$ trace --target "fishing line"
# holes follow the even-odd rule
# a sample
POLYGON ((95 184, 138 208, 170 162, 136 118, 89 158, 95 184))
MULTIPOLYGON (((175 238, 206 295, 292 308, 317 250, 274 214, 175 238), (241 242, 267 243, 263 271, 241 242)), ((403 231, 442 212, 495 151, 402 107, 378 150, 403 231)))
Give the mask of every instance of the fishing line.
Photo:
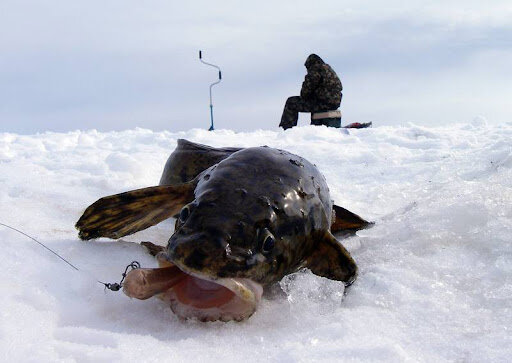
MULTIPOLYGON (((124 273, 122 273, 122 278, 119 283, 106 283, 99 280, 89 273, 100 284, 104 285, 105 289, 108 289, 112 291, 119 291, 123 285, 122 285, 125 278, 130 268, 131 270, 140 268, 140 263, 137 261, 133 261, 128 265, 126 267, 124 273)), ((47 246, 33 237, 24 232, 9 225, 0 222, 0 225, 6 227, 23 235, 27 237, 35 242, 56 256, 75 270, 81 272, 83 272, 70 262, 69 261, 47 246)))
POLYGON ((29 238, 47 250, 52 253, 70 266, 77 271, 79 271, 79 269, 71 263, 54 251, 45 245, 26 233, 3 223, 0 223, 0 225, 1 225, 17 232, 29 238))

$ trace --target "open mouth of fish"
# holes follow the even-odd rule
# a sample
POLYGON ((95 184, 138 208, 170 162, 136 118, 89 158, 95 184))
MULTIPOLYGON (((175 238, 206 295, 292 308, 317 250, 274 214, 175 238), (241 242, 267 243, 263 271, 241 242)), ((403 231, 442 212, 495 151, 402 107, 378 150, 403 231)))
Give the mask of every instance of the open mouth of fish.
POLYGON ((123 284, 123 292, 130 297, 144 300, 156 295, 169 304, 175 314, 182 318, 196 318, 202 321, 228 321, 233 320, 240 321, 248 318, 254 313, 261 298, 263 290, 261 285, 249 279, 243 278, 213 278, 195 273, 186 272, 173 263, 159 261, 162 267, 151 269, 135 269, 128 273, 123 284))

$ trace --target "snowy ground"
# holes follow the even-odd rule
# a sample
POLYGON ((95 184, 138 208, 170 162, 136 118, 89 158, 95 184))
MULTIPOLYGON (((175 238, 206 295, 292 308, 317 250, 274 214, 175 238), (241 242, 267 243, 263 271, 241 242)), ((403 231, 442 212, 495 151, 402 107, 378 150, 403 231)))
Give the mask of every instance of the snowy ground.
MULTIPOLYGON (((0 285, 0 361, 76 361, 83 362, 198 361, 409 361, 506 362, 512 358, 512 123, 492 127, 477 119, 473 123, 436 128, 409 126, 351 130, 349 136, 337 130, 307 126, 284 131, 258 131, 250 133, 192 130, 183 133, 155 132, 143 129, 106 133, 84 131, 32 135, 0 134, 0 222, 22 229, 61 253, 83 271, 78 273, 29 239, 0 226, 2 254, 0 285), (157 265, 139 246, 125 242, 100 241, 80 242, 73 226, 85 207, 101 196, 157 184, 164 164, 179 137, 215 146, 250 146, 267 145, 295 152, 316 164, 326 177, 335 202, 377 223, 374 227, 344 241, 361 268, 359 278, 343 298, 342 285, 308 274, 299 274, 282 282, 284 292, 265 299, 254 316, 242 323, 204 323, 178 320, 160 300, 134 301, 120 293, 107 292, 94 280, 118 281, 125 265, 136 259, 144 266, 157 265)), ((129 241, 151 240, 164 245, 173 230, 172 220, 125 239, 129 241)))

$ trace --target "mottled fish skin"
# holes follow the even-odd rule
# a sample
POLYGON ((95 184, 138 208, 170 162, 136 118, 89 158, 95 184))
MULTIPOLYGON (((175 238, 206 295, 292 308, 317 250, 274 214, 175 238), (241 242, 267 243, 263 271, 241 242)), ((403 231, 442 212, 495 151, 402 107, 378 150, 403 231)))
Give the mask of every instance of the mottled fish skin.
POLYGON ((162 256, 187 271, 215 277, 234 277, 249 278, 258 283, 266 284, 278 281, 284 276, 303 267, 314 249, 316 242, 323 239, 330 229, 332 218, 332 203, 325 179, 316 167, 303 158, 285 151, 266 147, 240 149, 199 174, 193 201, 183 208, 174 233, 170 239, 166 251, 162 256))
POLYGON ((198 144, 182 139, 178 139, 176 148, 169 157, 166 163, 160 180, 159 185, 170 185, 184 183, 191 180, 204 170, 226 158, 235 152, 241 150, 241 148, 230 147, 222 148, 214 148, 206 145, 198 144))
POLYGON ((357 276, 357 266, 350 254, 331 232, 356 230, 367 227, 370 223, 344 208, 333 206, 325 179, 316 167, 303 158, 285 151, 266 147, 217 149, 181 140, 165 166, 160 185, 121 193, 101 198, 87 208, 76 224, 81 239, 107 237, 116 239, 147 228, 173 216, 177 217, 175 231, 165 248, 146 242, 153 254, 157 256, 160 268, 134 270, 127 274, 123 291, 130 297, 144 299, 157 295, 170 303, 171 309, 181 317, 211 321, 245 320, 254 312, 260 300, 264 285, 276 282, 286 275, 306 267, 317 275, 351 284, 357 276))

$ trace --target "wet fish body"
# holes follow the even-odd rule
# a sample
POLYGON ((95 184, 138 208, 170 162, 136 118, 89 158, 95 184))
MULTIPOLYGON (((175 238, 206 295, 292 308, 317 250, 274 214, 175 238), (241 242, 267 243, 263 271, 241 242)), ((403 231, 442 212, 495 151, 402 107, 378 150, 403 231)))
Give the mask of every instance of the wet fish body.
POLYGON ((174 312, 185 318, 194 317, 204 320, 244 320, 256 310, 264 286, 278 281, 284 276, 305 267, 318 275, 351 284, 356 277, 357 267, 349 253, 330 231, 353 230, 366 227, 368 223, 356 215, 340 207, 333 206, 325 179, 315 166, 303 158, 283 150, 266 147, 217 149, 180 140, 178 147, 169 159, 161 179, 161 185, 102 198, 88 208, 77 224, 81 238, 88 239, 100 236, 118 238, 148 227, 172 216, 177 216, 176 228, 166 247, 156 253, 161 269, 136 270, 126 278, 125 291, 129 296, 143 298, 158 295, 170 304, 174 312))

